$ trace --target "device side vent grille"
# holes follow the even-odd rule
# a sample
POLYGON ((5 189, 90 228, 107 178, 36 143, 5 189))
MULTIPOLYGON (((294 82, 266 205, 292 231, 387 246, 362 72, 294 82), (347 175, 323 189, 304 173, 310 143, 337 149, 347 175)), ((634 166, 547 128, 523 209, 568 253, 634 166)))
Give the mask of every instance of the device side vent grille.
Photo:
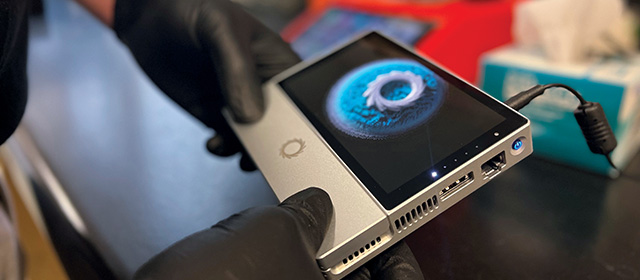
POLYGON ((428 213, 433 211, 438 208, 439 204, 438 198, 434 195, 433 197, 428 199, 415 207, 415 208, 408 212, 406 214, 395 220, 394 224, 397 232, 399 233, 406 229, 410 226, 415 223, 419 220, 428 215, 428 213))
POLYGON ((345 265, 353 261, 358 259, 360 257, 365 255, 365 253, 377 246, 380 245, 381 241, 382 241, 381 237, 378 237, 366 244, 358 250, 351 254, 342 261, 345 265))

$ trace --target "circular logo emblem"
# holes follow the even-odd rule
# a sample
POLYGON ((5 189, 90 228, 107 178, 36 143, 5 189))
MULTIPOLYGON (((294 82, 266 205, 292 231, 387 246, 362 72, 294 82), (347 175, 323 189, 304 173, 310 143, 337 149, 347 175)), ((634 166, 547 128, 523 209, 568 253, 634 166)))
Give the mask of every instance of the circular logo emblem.
POLYGON ((430 118, 439 108, 443 102, 447 87, 446 83, 432 71, 423 65, 415 61, 406 59, 385 59, 366 64, 355 69, 346 74, 332 87, 326 102, 326 111, 329 119, 334 126, 341 131, 351 136, 366 139, 379 140, 401 135, 427 122, 430 118))
POLYGON ((282 158, 290 159, 296 157, 302 153, 306 147, 306 143, 301 139, 295 138, 284 143, 280 149, 279 153, 282 158))

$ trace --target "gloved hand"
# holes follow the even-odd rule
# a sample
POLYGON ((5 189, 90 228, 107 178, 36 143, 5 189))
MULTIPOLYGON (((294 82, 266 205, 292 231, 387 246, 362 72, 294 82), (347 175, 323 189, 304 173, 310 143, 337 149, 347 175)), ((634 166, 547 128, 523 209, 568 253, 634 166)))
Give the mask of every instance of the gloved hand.
MULTIPOLYGON (((310 188, 294 195, 284 201, 278 206, 272 206, 253 208, 232 216, 209 229, 194 234, 176 243, 159 254, 141 267, 136 274, 135 279, 299 279, 324 279, 315 260, 316 254, 323 240, 333 213, 333 208, 328 195, 320 189, 310 188)), ((402 243, 393 247, 345 279, 423 279, 416 261, 406 245, 402 243)))
MULTIPOLYGON (((228 156, 242 151, 242 147, 219 111, 224 106, 228 107, 236 121, 243 123, 257 121, 262 115, 264 107, 261 84, 278 73, 299 62, 299 58, 281 38, 247 13, 238 5, 226 0, 117 0, 114 15, 114 29, 119 38, 127 45, 142 68, 160 89, 193 116, 216 131, 216 136, 206 144, 211 153, 221 156, 228 156)), ((240 162, 251 163, 250 159, 246 158, 240 162)))

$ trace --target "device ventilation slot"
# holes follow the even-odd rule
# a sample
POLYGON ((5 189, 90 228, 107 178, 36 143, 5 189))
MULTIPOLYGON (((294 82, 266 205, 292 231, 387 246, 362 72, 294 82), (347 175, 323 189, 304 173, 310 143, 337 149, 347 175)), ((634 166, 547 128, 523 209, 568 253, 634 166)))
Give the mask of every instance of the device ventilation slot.
POLYGON ((351 254, 342 261, 345 265, 353 261, 358 259, 360 257, 364 256, 367 252, 371 250, 375 247, 381 244, 381 237, 377 237, 377 238, 368 243, 362 247, 358 250, 351 254))
POLYGON ((425 216, 430 212, 434 211, 438 207, 439 203, 437 196, 434 195, 433 197, 428 199, 417 206, 409 212, 394 221, 397 232, 400 232, 415 223, 420 219, 425 216))

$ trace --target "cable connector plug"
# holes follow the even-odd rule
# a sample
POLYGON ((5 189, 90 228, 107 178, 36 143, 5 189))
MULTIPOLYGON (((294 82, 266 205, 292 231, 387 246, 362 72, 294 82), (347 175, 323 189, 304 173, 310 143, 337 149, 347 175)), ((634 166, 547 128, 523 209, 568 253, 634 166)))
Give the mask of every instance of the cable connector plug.
POLYGON ((539 96, 543 94, 546 89, 544 85, 537 85, 529 89, 521 92, 512 97, 505 101, 505 104, 510 107, 517 111, 521 110, 523 108, 527 105, 534 99, 539 96))
POLYGON ((588 102, 580 105, 574 112, 574 115, 580 127, 590 149, 592 153, 601 154, 606 156, 611 165, 615 167, 609 156, 611 152, 617 147, 617 141, 603 110, 602 106, 596 102, 588 102))

